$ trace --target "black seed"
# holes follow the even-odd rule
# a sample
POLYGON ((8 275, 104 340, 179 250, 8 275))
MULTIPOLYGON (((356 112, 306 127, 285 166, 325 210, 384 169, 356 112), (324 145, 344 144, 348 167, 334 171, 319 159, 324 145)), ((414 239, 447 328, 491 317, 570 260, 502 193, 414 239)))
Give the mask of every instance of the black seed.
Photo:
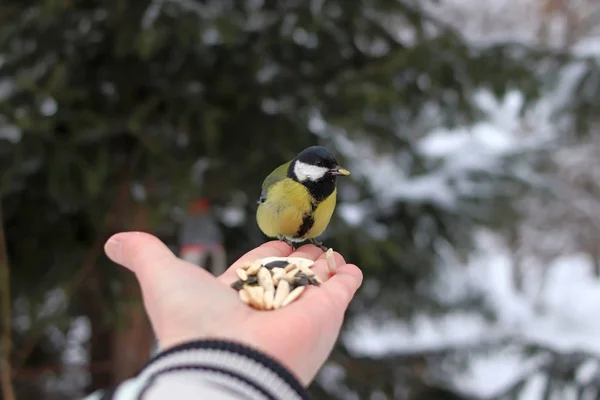
POLYGON ((283 268, 285 268, 288 264, 288 262, 286 261, 273 261, 269 263, 264 265, 264 267, 270 270, 276 267, 283 268))
POLYGON ((242 289, 244 284, 244 282, 240 280, 237 280, 231 284, 231 287, 238 291, 242 289))
POLYGON ((247 284, 254 284, 258 283, 258 279, 256 275, 249 275, 246 281, 247 284))
POLYGON ((312 276, 308 278, 309 283, 313 285, 320 286, 320 284, 316 279, 316 278, 312 276))
POLYGON ((300 276, 302 277, 297 277, 294 283, 297 286, 304 286, 308 285, 309 280, 307 276, 300 276))

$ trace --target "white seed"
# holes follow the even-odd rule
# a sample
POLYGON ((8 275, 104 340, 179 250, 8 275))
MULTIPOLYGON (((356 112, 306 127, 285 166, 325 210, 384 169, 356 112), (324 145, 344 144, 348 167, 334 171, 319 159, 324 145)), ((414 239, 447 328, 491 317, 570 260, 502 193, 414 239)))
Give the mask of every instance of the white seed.
POLYGON ((285 276, 285 272, 283 268, 273 268, 272 273, 272 277, 274 285, 278 285, 281 278, 282 278, 285 276))
POLYGON ((274 290, 268 290, 264 292, 263 301, 263 309, 268 310, 269 310, 273 309, 274 303, 274 297, 275 293, 274 290))
POLYGON ((264 288, 265 291, 274 291, 274 284, 273 279, 270 272, 267 268, 263 267, 261 267, 258 272, 257 275, 259 285, 264 288))
POLYGON ((290 287, 289 283, 285 280, 280 280, 279 284, 276 290, 274 300, 273 306, 276 310, 277 309, 281 306, 283 302, 290 292, 290 287))
POLYGON ((285 306, 289 304, 298 298, 306 288, 306 286, 300 286, 296 288, 291 292, 290 292, 281 305, 281 307, 285 306))
POLYGON ((296 281, 296 277, 295 276, 283 275, 279 280, 279 282, 284 281, 288 282, 290 285, 294 285, 296 281))
POLYGON ((289 263, 291 263, 297 265, 295 266, 300 266, 309 267, 313 265, 315 261, 306 258, 298 257, 287 257, 288 264, 289 263))
POLYGON ((245 262, 244 262, 240 268, 244 270, 248 269, 252 263, 248 261, 247 261, 245 262))
MULTIPOLYGON (((314 261, 309 259, 297 257, 268 257, 263 259, 245 263, 235 271, 241 282, 247 282, 250 276, 256 275, 258 285, 246 286, 238 291, 241 301, 256 309, 263 310, 277 309, 289 304, 299 297, 307 286, 301 286, 291 290, 296 286, 297 275, 304 275, 319 283, 324 283, 310 267, 314 265, 314 261), (277 267, 269 269, 263 266, 274 261, 287 261, 286 268, 277 267)), ((328 269, 333 273, 336 268, 332 250, 328 250, 327 255, 328 269)))
POLYGON ((336 269, 336 263, 334 257, 333 250, 330 248, 329 248, 326 253, 327 263, 330 274, 334 274, 336 269))
POLYGON ((259 310, 263 308, 264 289, 260 286, 253 286, 249 287, 246 287, 245 290, 248 291, 250 303, 250 305, 259 310))
POLYGON ((287 265, 284 269, 285 272, 288 272, 298 267, 294 264, 291 263, 287 265))
POLYGON ((260 260, 256 260, 258 261, 254 261, 247 270, 247 274, 250 275, 256 275, 262 266, 262 264, 260 260))
POLYGON ((248 293, 246 290, 243 289, 238 292, 238 293, 240 300, 246 304, 249 304, 250 302, 249 294, 248 293))
POLYGON ((299 271, 300 273, 300 269, 297 267, 295 267, 295 268, 289 271, 285 274, 286 279, 288 278, 292 278, 292 280, 299 271))
POLYGON ((308 276, 314 276, 315 274, 313 270, 307 267, 300 265, 298 267, 300 270, 302 272, 308 276))
POLYGON ((240 279, 240 280, 245 281, 247 280, 248 276, 245 270, 240 268, 239 267, 236 271, 237 275, 240 279))

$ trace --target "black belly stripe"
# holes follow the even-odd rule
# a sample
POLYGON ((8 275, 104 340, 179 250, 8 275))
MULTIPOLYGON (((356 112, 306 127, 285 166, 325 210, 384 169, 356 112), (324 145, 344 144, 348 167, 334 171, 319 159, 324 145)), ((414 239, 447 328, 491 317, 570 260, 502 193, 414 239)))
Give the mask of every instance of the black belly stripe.
POLYGON ((302 223, 298 229, 298 230, 294 236, 296 238, 302 237, 308 233, 310 229, 314 226, 315 221, 313 216, 317 206, 316 202, 311 202, 311 209, 310 213, 304 214, 302 219, 302 223))
POLYGON ((314 224, 314 217, 310 214, 305 214, 302 219, 302 223, 294 236, 295 238, 299 238, 302 237, 307 234, 314 224))

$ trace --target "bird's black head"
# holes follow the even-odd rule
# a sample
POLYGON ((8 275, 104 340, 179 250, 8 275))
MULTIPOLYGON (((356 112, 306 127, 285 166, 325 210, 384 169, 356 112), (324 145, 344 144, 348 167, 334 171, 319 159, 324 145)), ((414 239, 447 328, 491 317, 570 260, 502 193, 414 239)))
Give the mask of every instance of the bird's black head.
POLYGON ((313 166, 324 167, 328 169, 334 169, 338 167, 338 162, 333 154, 329 150, 324 147, 320 146, 311 146, 302 151, 296 158, 296 160, 309 165, 313 166))
POLYGON ((288 171, 288 176, 306 186, 314 197, 318 200, 322 200, 332 193, 335 188, 336 178, 339 175, 350 175, 349 171, 340 167, 336 158, 329 150, 321 146, 312 146, 305 149, 294 158, 290 164, 288 171))

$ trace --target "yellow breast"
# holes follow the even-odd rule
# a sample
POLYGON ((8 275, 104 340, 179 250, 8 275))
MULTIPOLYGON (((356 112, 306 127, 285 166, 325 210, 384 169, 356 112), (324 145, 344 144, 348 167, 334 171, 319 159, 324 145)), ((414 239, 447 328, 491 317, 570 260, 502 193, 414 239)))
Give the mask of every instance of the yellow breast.
POLYGON ((314 225, 304 237, 305 238, 314 238, 320 236, 324 232, 327 227, 329 223, 335 208, 336 204, 336 200, 337 190, 334 190, 332 194, 318 205, 314 213, 314 225))
POLYGON ((302 240, 316 237, 322 234, 328 225, 336 205, 336 190, 326 199, 317 205, 313 212, 310 193, 303 185, 290 179, 283 179, 271 187, 267 195, 267 200, 263 203, 259 204, 256 215, 258 226, 266 236, 274 238, 284 236, 290 239, 302 240), (308 217, 312 217, 314 221, 311 228, 302 236, 297 235, 299 229, 308 217))

